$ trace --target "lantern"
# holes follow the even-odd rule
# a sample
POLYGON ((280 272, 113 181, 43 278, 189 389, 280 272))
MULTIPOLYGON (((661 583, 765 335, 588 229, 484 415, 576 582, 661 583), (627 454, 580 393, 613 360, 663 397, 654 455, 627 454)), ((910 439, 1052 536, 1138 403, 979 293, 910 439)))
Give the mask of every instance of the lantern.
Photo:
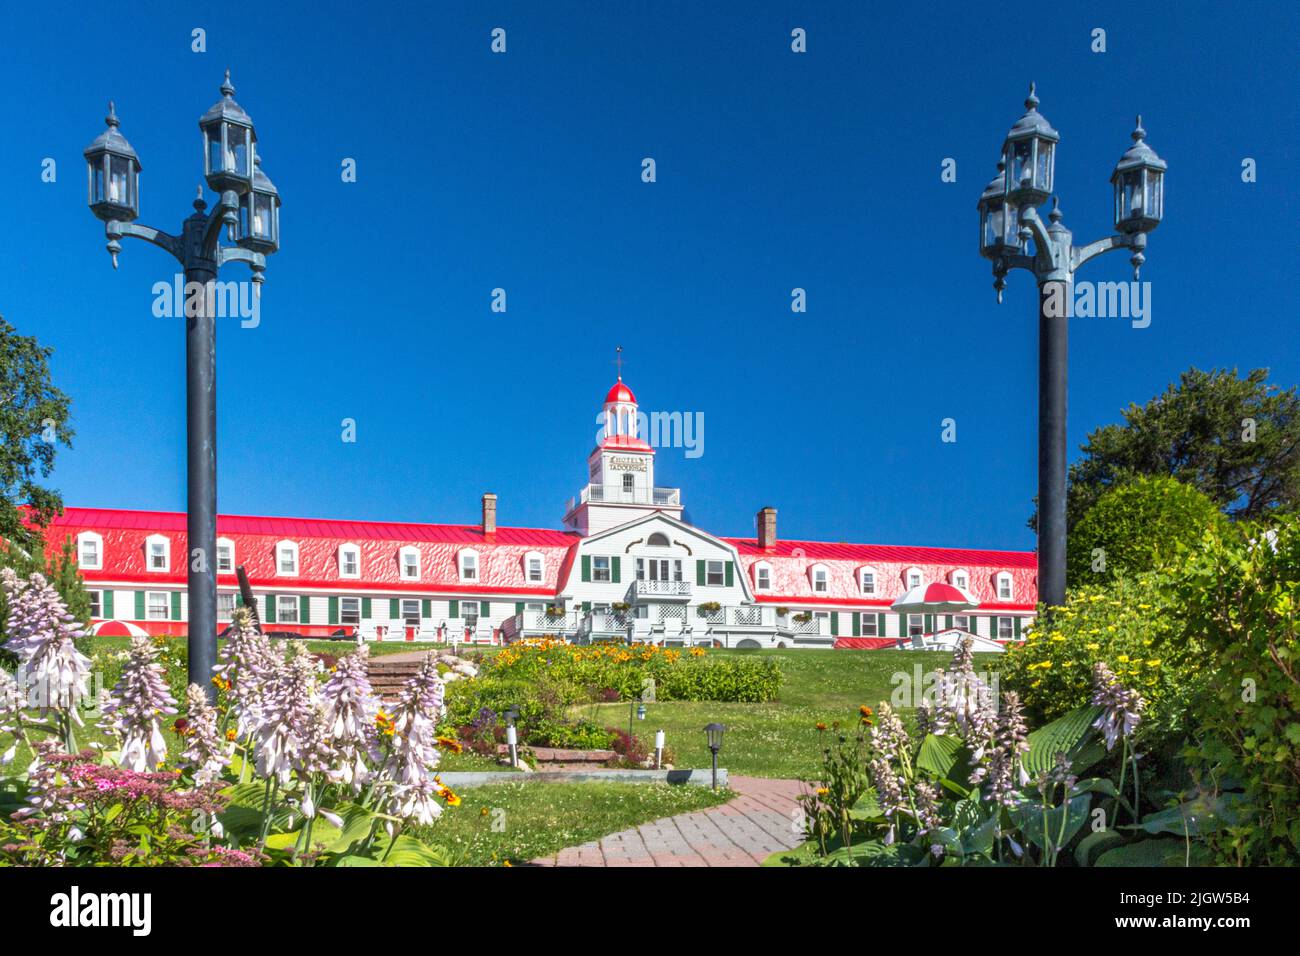
POLYGON ((1035 87, 1032 83, 1029 95, 1025 102, 1027 112, 1013 125, 1004 142, 1002 151, 1005 168, 1005 196, 1019 209, 1041 205, 1047 198, 1053 189, 1055 146, 1059 141, 1059 135, 1036 109, 1039 101, 1035 94, 1035 87))
POLYGON ((1111 178, 1115 199, 1115 228, 1124 233, 1144 233, 1153 230, 1160 222, 1163 212, 1163 176, 1168 166, 1144 141, 1145 133, 1139 115, 1132 136, 1133 144, 1123 155, 1117 164, 1111 178))
POLYGON ((106 120, 107 128, 84 152, 88 168, 88 204, 96 216, 103 220, 134 221, 139 215, 138 183, 141 166, 137 154, 119 130, 119 121, 115 114, 114 104, 110 102, 106 120))
POLYGON ((1005 201, 1005 178, 1003 161, 998 162, 998 174, 986 187, 977 205, 980 218, 980 251, 982 256, 995 261, 1006 255, 1019 252, 1021 248, 1021 242, 1018 236, 1018 215, 1016 206, 1005 201))
POLYGON ((251 119, 233 99, 234 90, 228 69, 221 87, 222 98, 201 117, 199 122, 204 141, 204 171, 209 187, 218 192, 232 190, 241 194, 250 188, 253 177, 256 136, 251 119))
POLYGON ((278 192, 273 184, 261 169, 261 156, 254 156, 254 171, 251 187, 240 199, 238 243, 242 246, 263 253, 274 253, 279 247, 279 209, 281 202, 278 192))

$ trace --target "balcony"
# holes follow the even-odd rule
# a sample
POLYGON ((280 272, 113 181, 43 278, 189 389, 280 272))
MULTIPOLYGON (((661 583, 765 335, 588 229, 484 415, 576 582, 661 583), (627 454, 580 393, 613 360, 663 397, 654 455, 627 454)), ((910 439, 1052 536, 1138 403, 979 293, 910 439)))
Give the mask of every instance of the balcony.
POLYGON ((610 611, 592 610, 585 615, 579 625, 576 639, 581 643, 610 639, 625 640, 629 639, 629 626, 630 620, 627 614, 610 611))
POLYGON ((680 507, 680 489, 672 488, 644 488, 626 489, 619 485, 590 484, 582 489, 576 503, 630 504, 663 507, 680 507))
POLYGON ((627 603, 638 603, 648 600, 675 600, 688 601, 692 592, 690 583, 685 581, 651 580, 634 580, 627 591, 627 603))
POLYGON ((540 609, 526 609, 508 618, 502 623, 501 632, 504 639, 508 642, 521 638, 542 636, 551 637, 561 637, 577 628, 577 613, 569 613, 558 615, 551 615, 540 609))

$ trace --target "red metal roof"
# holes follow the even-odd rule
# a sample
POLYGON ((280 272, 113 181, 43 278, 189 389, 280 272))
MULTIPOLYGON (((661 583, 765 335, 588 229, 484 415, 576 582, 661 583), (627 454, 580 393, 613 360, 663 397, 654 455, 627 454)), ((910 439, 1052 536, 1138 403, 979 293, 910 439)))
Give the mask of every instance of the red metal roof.
POLYGON ((903 546, 780 540, 770 549, 761 548, 755 538, 722 538, 726 542, 733 544, 741 555, 752 555, 757 558, 801 556, 816 560, 843 560, 870 563, 874 561, 910 563, 918 565, 929 564, 991 566, 1007 568, 1036 568, 1036 554, 1032 552, 916 546, 903 546))
POLYGON ((619 379, 606 395, 605 402, 607 404, 619 402, 636 404, 635 396, 619 377, 619 379))

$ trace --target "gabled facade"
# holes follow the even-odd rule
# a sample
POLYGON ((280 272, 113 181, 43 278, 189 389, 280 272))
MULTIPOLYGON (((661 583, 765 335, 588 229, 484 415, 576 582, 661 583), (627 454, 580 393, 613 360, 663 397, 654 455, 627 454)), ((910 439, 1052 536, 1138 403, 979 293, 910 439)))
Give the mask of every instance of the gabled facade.
MULTIPOLYGON (((956 628, 1000 641, 1020 639, 1032 619, 1037 597, 1033 553, 779 540, 774 508, 759 510, 755 538, 720 538, 682 521, 681 491, 654 485, 654 451, 640 434, 637 402, 620 377, 604 401, 602 437, 588 459, 588 482, 565 510, 563 530, 497 527, 497 496, 484 494, 479 526, 236 516, 218 517, 218 620, 222 628, 241 601, 234 569, 246 568, 265 628, 315 637, 500 642, 545 635, 577 641, 626 640, 730 646, 892 646, 902 638, 956 628), (888 608, 909 587, 934 580, 954 584, 975 596, 981 606, 969 616, 898 615, 888 608)), ((44 531, 52 548, 72 538, 92 600, 95 626, 133 626, 155 634, 185 634, 187 613, 185 514, 70 507, 44 531)))

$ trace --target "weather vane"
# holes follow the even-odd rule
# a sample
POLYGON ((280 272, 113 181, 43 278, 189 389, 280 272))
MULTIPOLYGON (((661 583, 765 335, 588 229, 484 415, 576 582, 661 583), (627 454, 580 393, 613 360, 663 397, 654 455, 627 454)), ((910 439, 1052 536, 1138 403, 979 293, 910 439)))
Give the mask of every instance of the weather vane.
POLYGON ((618 380, 621 381, 622 353, 623 350, 621 345, 616 347, 616 358, 614 364, 616 364, 618 375, 618 380))

